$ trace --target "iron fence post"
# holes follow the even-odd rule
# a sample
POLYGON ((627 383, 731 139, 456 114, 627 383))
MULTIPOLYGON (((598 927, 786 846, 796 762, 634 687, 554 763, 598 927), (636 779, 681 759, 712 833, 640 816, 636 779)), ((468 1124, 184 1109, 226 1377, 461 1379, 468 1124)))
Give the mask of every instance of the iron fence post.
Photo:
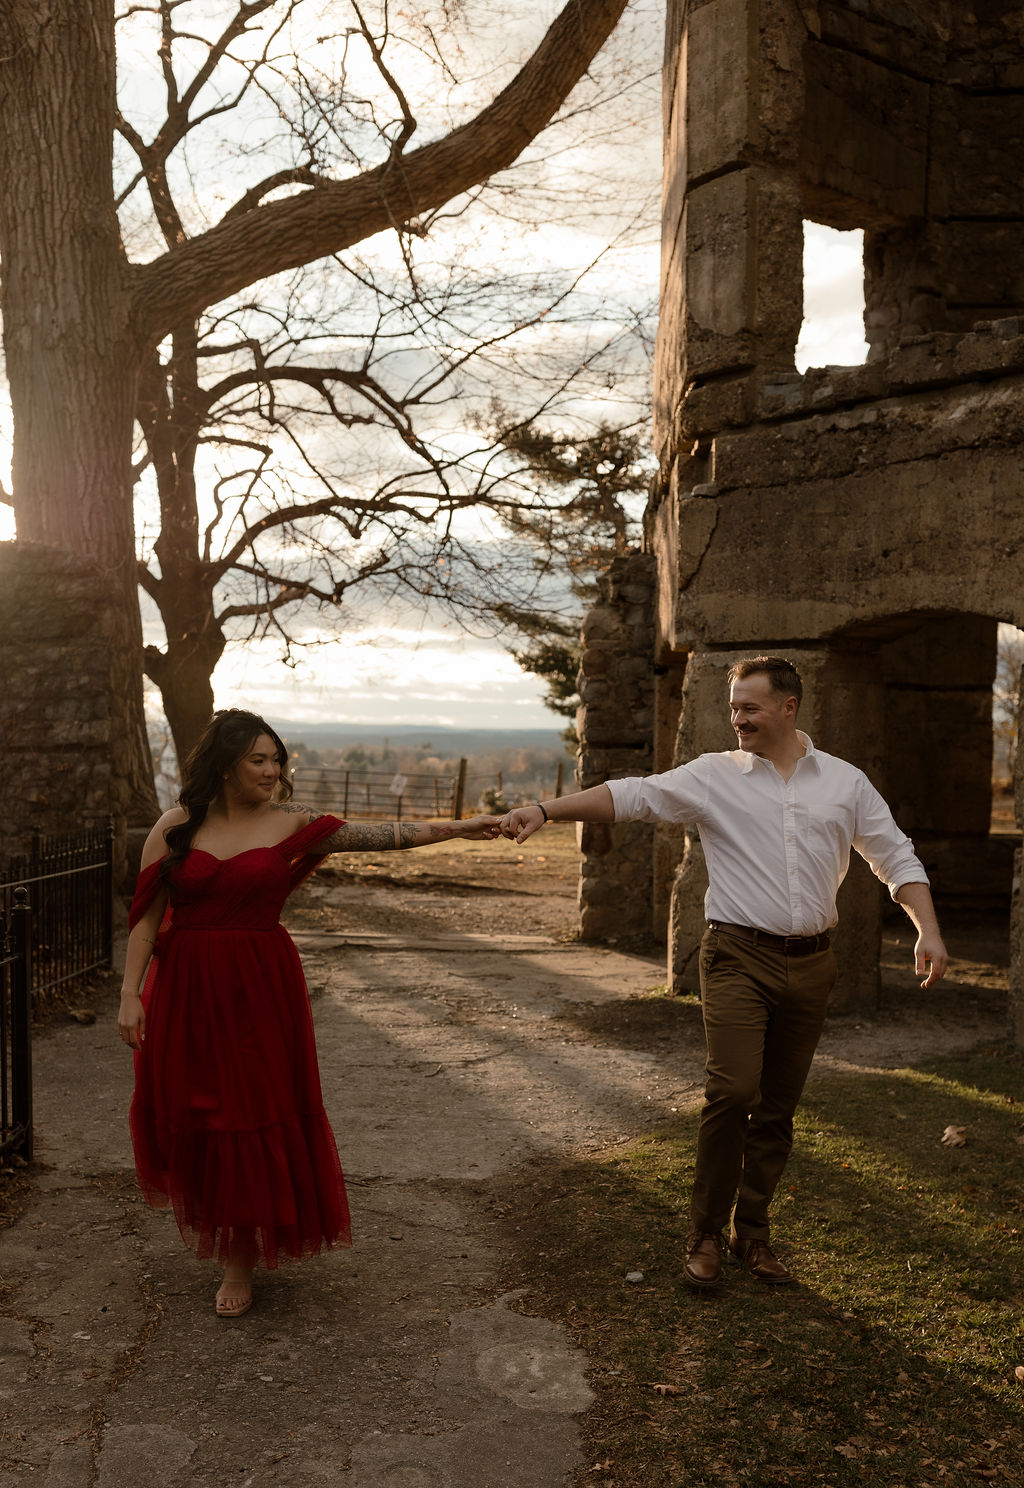
POLYGON ((113 951, 115 935, 114 913, 115 909, 115 822, 113 814, 108 814, 106 819, 107 823, 107 852, 108 856, 107 873, 107 923, 106 927, 107 947, 106 963, 108 967, 113 967, 113 951))
POLYGON ((33 1152, 32 1072, 31 933, 28 892, 23 886, 17 886, 14 891, 10 920, 12 942, 16 957, 12 976, 10 1009, 12 1061, 11 1074, 11 1113, 14 1126, 23 1126, 25 1134, 20 1145, 25 1162, 31 1161, 33 1152))

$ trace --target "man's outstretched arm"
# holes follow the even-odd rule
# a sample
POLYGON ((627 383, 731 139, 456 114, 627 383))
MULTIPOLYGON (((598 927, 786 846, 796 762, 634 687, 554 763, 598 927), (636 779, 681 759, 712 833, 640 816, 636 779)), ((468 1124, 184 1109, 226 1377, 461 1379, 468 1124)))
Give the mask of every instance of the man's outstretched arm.
POLYGON ((944 976, 949 958, 940 933, 929 885, 919 882, 910 882, 897 889, 893 897, 904 909, 919 933, 915 946, 915 971, 921 976, 928 972, 926 979, 922 983, 922 988, 930 987, 944 976))
POLYGON ((512 810, 503 817, 500 824, 503 835, 521 844, 548 821, 614 822, 615 812, 612 796, 606 785, 602 784, 588 789, 512 810))

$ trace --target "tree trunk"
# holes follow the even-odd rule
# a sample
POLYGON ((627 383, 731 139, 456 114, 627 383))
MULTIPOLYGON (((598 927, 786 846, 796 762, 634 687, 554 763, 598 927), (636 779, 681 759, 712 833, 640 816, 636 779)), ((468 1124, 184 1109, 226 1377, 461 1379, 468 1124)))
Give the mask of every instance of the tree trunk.
MULTIPOLYGON (((152 820, 156 804, 142 705, 141 628, 137 596, 132 505, 131 444, 137 356, 131 337, 131 287, 121 248, 111 189, 111 146, 115 99, 112 0, 7 0, 0 14, 0 52, 3 56, 4 106, 0 114, 0 247, 4 278, 4 340, 14 425, 13 492, 18 541, 62 551, 102 573, 107 585, 111 691, 108 725, 113 807, 152 820)), ((45 711, 60 703, 60 663, 40 669, 38 707, 45 711)))
POLYGON ((227 643, 216 616, 215 593, 222 568, 203 559, 195 467, 198 436, 206 411, 198 392, 198 325, 188 321, 175 329, 168 366, 154 349, 146 358, 141 372, 137 408, 156 480, 160 506, 160 531, 154 547, 160 576, 144 568, 140 580, 159 608, 166 638, 165 650, 147 645, 144 663, 148 677, 158 686, 180 766, 188 756, 215 709, 212 675, 227 643))
MULTIPOLYGON (((215 711, 212 674, 224 649, 224 637, 217 631, 210 640, 187 632, 169 642, 164 652, 153 646, 146 646, 145 657, 146 673, 160 690, 165 713, 180 766, 188 756, 215 711)), ((166 620, 171 621, 174 612, 171 606, 166 620)))

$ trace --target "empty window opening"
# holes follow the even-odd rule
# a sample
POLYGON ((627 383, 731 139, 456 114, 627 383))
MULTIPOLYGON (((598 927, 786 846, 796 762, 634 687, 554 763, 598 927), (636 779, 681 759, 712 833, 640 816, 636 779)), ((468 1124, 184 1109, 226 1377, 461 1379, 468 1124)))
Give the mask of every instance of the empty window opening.
POLYGON ((1014 796, 1014 778, 1021 704, 1021 686, 1024 675, 1024 630, 1001 622, 998 628, 996 672, 993 693, 993 830, 1015 831, 1014 796))
POLYGON ((805 220, 803 272, 804 296, 804 317, 796 352, 796 367, 802 373, 811 367, 863 365, 869 349, 864 334, 864 295, 863 234, 861 230, 841 231, 805 220))

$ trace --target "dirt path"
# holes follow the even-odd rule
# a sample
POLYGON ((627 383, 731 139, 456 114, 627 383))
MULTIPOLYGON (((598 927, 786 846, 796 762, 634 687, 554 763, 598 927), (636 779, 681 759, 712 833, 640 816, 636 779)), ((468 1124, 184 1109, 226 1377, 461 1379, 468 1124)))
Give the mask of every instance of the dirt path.
MULTIPOLYGON (((40 1163, 32 1203, 17 1223, 0 1233, 0 1466, 51 1488, 176 1488, 187 1483, 427 1488, 561 1488, 586 1470, 577 1423, 590 1401, 585 1360, 553 1323, 528 1314, 530 1274, 508 1276, 522 1177, 531 1167, 623 1141, 699 1100, 702 1057, 697 1005, 647 995, 664 979, 662 960, 572 944, 576 864, 572 832, 559 828, 528 849, 468 844, 345 862, 306 885, 290 914, 313 994, 324 1087, 350 1185, 357 1246, 262 1279, 256 1308, 236 1324, 212 1316, 213 1274, 182 1251, 170 1218, 145 1208, 135 1191, 125 1124, 131 1069, 111 1030, 112 1006, 91 1026, 58 1022, 37 1041, 35 1064, 40 1163)), ((902 1002, 879 1021, 844 1019, 828 1028, 821 1064, 896 1065, 1002 1033, 997 969, 987 966, 983 945, 930 1006, 902 1002)))

